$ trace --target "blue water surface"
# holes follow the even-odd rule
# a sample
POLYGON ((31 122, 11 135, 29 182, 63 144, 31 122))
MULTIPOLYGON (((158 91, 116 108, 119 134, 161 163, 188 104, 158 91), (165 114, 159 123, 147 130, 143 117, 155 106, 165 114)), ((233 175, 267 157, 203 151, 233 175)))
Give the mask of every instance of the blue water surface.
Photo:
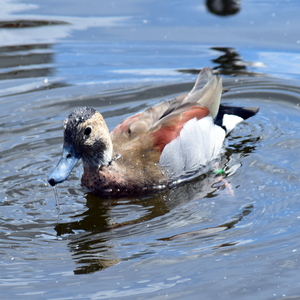
POLYGON ((77 1, 8 1, 1 2, 0 19, 0 159, 0 269, 0 292, 3 299, 255 299, 296 299, 300 297, 299 274, 300 171, 300 76, 300 33, 299 4, 297 0, 263 1, 251 0, 238 2, 236 13, 224 16, 214 13, 208 9, 207 1, 121 1, 77 1), (53 191, 46 179, 58 161, 62 146, 62 121, 76 108, 89 105, 102 112, 111 130, 125 118, 141 110, 190 90, 200 69, 208 65, 223 77, 224 87, 229 88, 222 101, 232 105, 259 106, 261 111, 254 117, 239 125, 227 138, 222 166, 226 173, 223 179, 211 174, 149 198, 101 199, 85 195, 80 186, 81 164, 74 170, 68 180, 57 187, 59 206, 58 211, 53 191))

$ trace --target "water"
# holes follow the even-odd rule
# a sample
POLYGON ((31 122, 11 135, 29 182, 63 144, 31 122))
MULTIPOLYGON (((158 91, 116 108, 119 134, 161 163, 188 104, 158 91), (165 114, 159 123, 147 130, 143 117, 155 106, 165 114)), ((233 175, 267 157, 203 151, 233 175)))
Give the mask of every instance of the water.
POLYGON ((200 299, 233 299, 286 299, 299 296, 299 237, 300 207, 299 203, 300 95, 299 17, 297 1, 242 1, 240 13, 222 18, 208 12, 203 1, 168 2, 164 1, 105 1, 68 1, 53 4, 48 1, 15 2, 1 1, 0 24, 0 97, 1 108, 0 179, 0 291, 3 299, 200 299), (85 195, 80 187, 81 164, 74 170, 68 180, 57 187, 58 201, 46 180, 61 155, 62 143, 62 122, 71 111, 82 106, 91 106, 102 112, 110 129, 136 112, 190 90, 199 70, 206 64, 222 74, 225 88, 231 88, 223 97, 223 101, 233 105, 260 106, 260 113, 237 127, 228 138, 222 166, 226 173, 225 179, 211 174, 150 198, 136 199, 104 200, 85 195))

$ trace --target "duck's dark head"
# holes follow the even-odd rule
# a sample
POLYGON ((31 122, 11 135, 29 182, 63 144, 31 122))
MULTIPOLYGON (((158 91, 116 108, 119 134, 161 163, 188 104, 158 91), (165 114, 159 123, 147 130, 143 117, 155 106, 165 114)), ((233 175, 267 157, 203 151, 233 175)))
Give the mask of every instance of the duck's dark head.
POLYGON ((68 177, 80 158, 83 160, 84 168, 92 168, 107 164, 111 161, 113 148, 111 138, 106 124, 101 114, 92 108, 85 107, 76 110, 68 116, 68 117, 64 122, 64 143, 62 156, 57 166, 48 178, 49 184, 53 186, 67 179, 68 177))

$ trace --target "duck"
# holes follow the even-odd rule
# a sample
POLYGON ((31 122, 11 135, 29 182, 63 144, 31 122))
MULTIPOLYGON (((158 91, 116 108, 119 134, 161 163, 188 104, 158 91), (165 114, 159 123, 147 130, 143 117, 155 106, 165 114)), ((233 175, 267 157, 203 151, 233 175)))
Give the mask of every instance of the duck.
POLYGON ((223 92, 222 77, 213 73, 209 67, 205 67, 200 71, 194 86, 190 92, 167 101, 159 103, 126 119, 110 132, 102 115, 96 109, 89 107, 78 108, 68 116, 63 124, 63 133, 64 139, 62 155, 60 160, 48 178, 48 182, 52 187, 66 180, 77 163, 81 158, 83 165, 83 174, 81 180, 81 184, 85 192, 103 198, 116 198, 154 194, 201 175, 209 170, 221 154, 226 136, 241 122, 255 115, 258 111, 259 107, 237 107, 219 103, 223 92))

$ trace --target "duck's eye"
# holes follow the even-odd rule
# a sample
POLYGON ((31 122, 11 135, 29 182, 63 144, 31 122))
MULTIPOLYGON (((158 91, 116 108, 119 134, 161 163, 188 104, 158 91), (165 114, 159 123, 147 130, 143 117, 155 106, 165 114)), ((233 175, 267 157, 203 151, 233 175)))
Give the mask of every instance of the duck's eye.
POLYGON ((90 136, 91 130, 91 129, 92 128, 88 127, 84 130, 84 135, 88 136, 89 134, 90 136))

